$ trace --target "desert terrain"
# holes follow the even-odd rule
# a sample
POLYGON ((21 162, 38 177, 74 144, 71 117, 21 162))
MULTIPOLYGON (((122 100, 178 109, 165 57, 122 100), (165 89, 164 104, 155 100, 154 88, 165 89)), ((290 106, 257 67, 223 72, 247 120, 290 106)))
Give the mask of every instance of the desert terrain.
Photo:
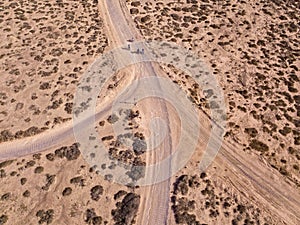
POLYGON ((0 5, 1 9, 1 75, 3 80, 1 84, 1 111, 0 115, 1 127, 1 133, 0 142, 4 142, 31 136, 52 128, 71 119, 74 92, 81 75, 87 68, 104 50, 108 42, 103 32, 103 23, 99 15, 97 4, 89 1, 46 1, 21 1, 17 2, 1 1, 0 5))
MULTIPOLYGON (((167 1, 162 2, 158 1, 151 2, 147 1, 132 1, 127 3, 133 18, 142 35, 149 39, 162 39, 178 43, 196 52, 210 65, 213 72, 218 78, 226 96, 228 114, 227 119, 228 125, 226 138, 239 144, 244 150, 250 154, 256 153, 262 155, 272 166, 297 184, 299 184, 299 172, 298 168, 299 158, 299 118, 300 114, 299 103, 299 8, 291 2, 285 4, 281 1, 270 2, 266 1, 254 1, 248 4, 243 1, 227 1, 223 3, 210 1, 203 3, 195 1, 183 1, 179 2, 167 1)), ((170 77, 181 85, 201 108, 205 108, 201 101, 203 96, 191 89, 183 73, 178 72, 174 75, 172 66, 166 66, 166 71, 170 72, 170 77)))
MULTIPOLYGON (((5 0, 0 3, 0 26, 1 32, 0 59, 1 65, 0 104, 0 225, 57 224, 143 224, 300 224, 300 174, 299 170, 300 150, 300 85, 299 66, 300 10, 298 1, 209 1, 188 0, 184 1, 135 1, 43 0, 33 1, 25 0, 15 3, 5 0), (197 86, 194 79, 170 64, 145 63, 129 66, 117 72, 98 96, 95 128, 110 158, 129 166, 129 175, 134 185, 125 185, 114 182, 113 172, 118 164, 92 165, 86 157, 86 151, 73 135, 72 113, 76 89, 89 66, 99 57, 112 49, 126 45, 132 36, 136 40, 160 40, 175 43, 197 54, 208 66, 218 81, 224 93, 227 113, 223 144, 214 162, 204 171, 199 171, 199 163, 207 144, 212 120, 210 116, 211 108, 205 98, 202 87, 197 86), (161 183, 145 186, 135 186, 134 183, 146 176, 142 171, 134 171, 132 165, 148 165, 162 159, 173 152, 180 135, 180 120, 171 104, 161 100, 149 99, 134 103, 129 110, 124 110, 126 135, 115 134, 112 126, 120 120, 120 115, 111 114, 109 108, 120 91, 135 80, 149 75, 168 78, 182 89, 199 116, 202 126, 197 149, 187 164, 173 176, 161 183), (151 134, 148 123, 153 115, 158 116, 168 122, 168 135, 160 148, 148 154, 146 140, 151 134), (101 170, 113 173, 104 175, 101 170)), ((98 152, 91 152, 88 157, 95 158, 98 152)))

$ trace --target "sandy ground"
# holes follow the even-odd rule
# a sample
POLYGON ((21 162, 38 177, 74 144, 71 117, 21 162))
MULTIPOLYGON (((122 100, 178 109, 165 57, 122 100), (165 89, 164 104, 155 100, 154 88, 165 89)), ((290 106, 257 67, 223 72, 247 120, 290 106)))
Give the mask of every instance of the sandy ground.
MULTIPOLYGON (((112 221, 111 214, 111 210, 117 208, 115 204, 121 199, 114 200, 114 194, 121 190, 129 192, 133 190, 117 184, 105 181, 103 177, 95 173, 92 169, 80 155, 69 160, 68 158, 58 156, 56 149, 49 149, 41 154, 37 154, 15 160, 9 166, 1 167, 1 202, 0 209, 1 213, 7 215, 8 219, 7 224, 41 224, 46 223, 47 217, 43 217, 45 221, 38 223, 43 219, 36 215, 38 211, 43 210, 46 212, 54 209, 52 218, 48 219, 50 224, 91 224, 92 222, 87 219, 87 210, 93 209, 97 216, 101 216, 102 224, 112 224, 106 221, 112 221), (91 189, 99 184, 102 190, 98 198, 92 198, 91 189), (47 177, 51 176, 52 181, 48 188, 45 188, 48 181, 47 177)), ((65 146, 72 146, 73 142, 65 142, 65 146)))
MULTIPOLYGON (((145 38, 175 42, 197 53, 210 67, 213 73, 218 79, 226 95, 227 107, 227 127, 226 139, 236 141, 245 152, 263 155, 270 165, 297 184, 299 179, 299 99, 299 54, 296 49, 299 45, 299 11, 292 3, 286 4, 279 0, 277 4, 255 1, 250 4, 233 1, 215 4, 211 2, 203 3, 189 3, 168 1, 164 3, 156 1, 148 1, 140 4, 136 1, 129 1, 127 5, 137 26, 145 38)), ((190 95, 189 84, 185 79, 185 75, 177 71, 178 76, 171 75, 190 95)), ((205 109, 201 101, 201 93, 197 93, 193 99, 205 109)), ((167 72, 174 71, 175 68, 165 67, 167 72)))
MULTIPOLYGON (((164 1, 128 1, 126 11, 130 13, 137 27, 143 37, 173 41, 198 53, 207 63, 217 77, 226 94, 228 117, 225 143, 241 157, 240 161, 231 160, 227 153, 228 148, 224 146, 216 160, 205 173, 199 173, 197 167, 206 144, 206 138, 201 139, 197 150, 188 164, 169 183, 170 189, 168 215, 168 224, 296 224, 299 219, 299 198, 299 148, 299 54, 295 50, 299 45, 299 12, 292 3, 254 2, 249 3, 232 1, 215 3, 209 1, 202 3, 195 1, 180 2, 164 1), (291 196, 290 204, 284 205, 289 199, 285 196, 291 196), (268 184, 273 190, 265 190, 268 184), (250 177, 256 173, 259 178, 250 177), (279 194, 285 192, 281 199, 279 194)), ((54 9, 45 1, 33 17, 26 16, 35 3, 28 3, 21 6, 4 2, 1 9, 5 13, 1 20, 2 26, 1 67, 6 82, 2 82, 0 122, 2 142, 24 137, 22 132, 16 136, 16 132, 34 126, 39 128, 28 131, 25 136, 30 136, 50 128, 59 129, 68 127, 68 123, 54 126, 71 118, 64 106, 65 102, 71 103, 74 89, 82 73, 107 44, 115 47, 120 43, 119 36, 108 33, 108 42, 103 34, 103 26, 98 13, 107 18, 103 7, 83 1, 62 3, 64 7, 54 4, 54 9), (82 22, 84 29, 79 27, 76 18, 82 22), (58 29, 66 23, 68 30, 58 29), (92 38, 90 33, 96 34, 97 41, 92 38), (58 10, 60 14, 52 14, 52 10, 58 10), (25 13, 17 7, 28 9, 25 13), (47 17, 39 22, 36 18, 47 17), (18 16, 9 19, 13 13, 18 16), (95 47, 88 40, 96 42, 95 47), (43 55, 41 60, 36 54, 43 55)), ((144 224, 148 213, 157 211, 159 194, 157 187, 131 189, 108 181, 95 173, 80 155, 62 157, 58 147, 53 147, 40 154, 31 155, 1 164, 0 222, 8 218, 6 224, 41 224, 47 222, 54 224, 113 224, 112 211, 122 199, 115 200, 114 195, 121 190, 136 193, 142 197, 135 224, 144 224), (93 200, 91 189, 97 185, 102 186, 98 200, 93 200)), ((209 121, 202 112, 209 113, 200 90, 193 91, 193 82, 180 71, 167 65, 162 65, 157 69, 176 82, 190 95, 198 107, 204 125, 209 130, 209 121)), ((149 111, 147 105, 153 105, 153 101, 138 103, 134 109, 140 111, 140 117, 131 122, 139 127, 133 131, 148 134, 149 111)), ((119 73, 117 78, 126 77, 119 86, 126 86, 143 68, 130 67, 119 73)), ((105 119, 110 115, 106 113, 102 123, 96 126, 101 137, 111 135, 110 123, 105 119)), ((178 117, 170 117, 173 142, 178 141, 178 117)), ((119 91, 119 87, 103 95, 105 104, 119 91)), ((71 146, 75 142, 71 134, 64 139, 63 146, 71 146)), ((140 160, 149 162, 161 154, 152 156, 142 155, 140 160)), ((115 136, 107 145, 115 145, 115 136)), ((172 107, 168 106, 168 112, 173 114, 172 107)))
MULTIPOLYGON (((272 168, 279 171, 283 175, 281 179, 285 179, 293 187, 298 186, 299 174, 299 123, 299 113, 297 100, 299 91, 298 69, 299 65, 296 49, 299 44, 299 29, 296 25, 299 21, 296 7, 290 4, 286 5, 282 2, 265 4, 258 2, 248 4, 231 1, 227 3, 204 3, 192 2, 188 4, 183 2, 129 1, 127 5, 137 26, 145 38, 159 40, 166 40, 178 43, 199 54, 211 67, 213 74, 217 76, 224 90, 228 107, 228 126, 225 140, 232 143, 236 143, 239 149, 250 155, 257 155, 257 166, 262 162, 262 166, 272 168), (283 31, 284 26, 287 30, 283 31)), ((201 101, 201 93, 191 93, 191 84, 184 74, 169 66, 164 66, 165 71, 171 73, 170 77, 178 83, 193 97, 194 102, 198 103, 202 110, 207 111, 201 101)), ((222 223, 218 218, 228 217, 226 213, 210 216, 204 219, 203 212, 198 211, 197 216, 200 222, 205 221, 209 224, 222 223)), ((217 186, 225 182, 227 187, 233 185, 225 181, 231 178, 232 174, 224 177, 223 182, 216 181, 217 186)), ((236 219, 231 215, 226 223, 240 223, 241 218, 236 219)), ((268 206, 263 207, 258 203, 259 209, 268 211, 268 206)), ((191 200, 199 201, 202 196, 197 196, 191 200)), ((235 184, 237 190, 241 190, 240 186, 235 184)), ((281 223, 277 220, 268 223, 281 223)), ((216 210, 214 205, 210 210, 216 210)), ((183 174, 190 174, 183 170, 183 174)))
POLYGON ((53 1, 42 0, 37 2, 25 1, 14 3, 10 1, 1 1, 1 29, 1 50, 0 65, 1 77, 3 81, 0 85, 0 121, 1 131, 0 142, 31 136, 54 127, 71 119, 73 99, 75 89, 81 76, 88 67, 104 50, 107 45, 107 40, 103 32, 102 20, 98 14, 97 4, 86 1, 53 1))

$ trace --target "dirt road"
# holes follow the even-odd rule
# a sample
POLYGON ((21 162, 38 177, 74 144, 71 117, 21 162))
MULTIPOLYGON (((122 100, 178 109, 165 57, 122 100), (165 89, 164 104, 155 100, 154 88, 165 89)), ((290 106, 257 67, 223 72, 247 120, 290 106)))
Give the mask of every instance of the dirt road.
MULTIPOLYGON (((226 142, 223 145, 215 161, 219 166, 228 170, 229 175, 223 179, 230 179, 233 184, 241 191, 253 197, 258 204, 270 209, 272 213, 277 214, 281 221, 287 224, 300 224, 300 196, 299 191, 286 183, 282 175, 262 162, 258 161, 257 157, 248 155, 241 151, 240 147, 226 142)), ((67 139, 73 139, 73 123, 68 123, 63 127, 55 129, 33 137, 1 144, 0 147, 0 161, 12 158, 20 157, 29 154, 33 154, 60 145, 67 139)), ((117 47, 125 43, 127 39, 133 37, 137 39, 141 38, 135 28, 133 21, 131 21, 123 1, 119 5, 119 1, 105 0, 98 4, 105 21, 110 41, 111 47, 117 47)), ((170 181, 168 180, 157 185, 144 187, 140 211, 139 215, 137 219, 137 224, 145 224, 154 225, 167 224, 169 215, 169 203, 170 181)), ((172 138, 173 133, 170 129, 168 136, 161 147, 162 153, 153 154, 154 159, 147 159, 148 162, 158 160, 166 155, 171 153, 173 144, 172 138)), ((130 71, 137 78, 146 74, 155 76, 157 72, 153 68, 150 63, 136 67, 134 71, 130 71)), ((153 103, 158 104, 158 113, 165 121, 169 120, 168 115, 168 111, 163 101, 153 101, 153 103)), ((100 119, 109 109, 111 105, 108 105, 99 112, 96 116, 96 120, 100 119)), ((207 130, 203 130, 201 138, 205 141, 210 135, 207 130)), ((212 137, 217 141, 219 137, 212 137)), ((88 121, 82 121, 83 124, 88 121)))
MULTIPOLYGON (((147 225, 158 224, 167 224, 169 210, 170 178, 165 181, 154 185, 141 187, 142 191, 142 199, 137 220, 137 224, 143 224, 147 225)), ((100 10, 102 10, 103 19, 104 19, 108 36, 111 41, 111 47, 118 47, 126 45, 127 41, 132 38, 136 40, 142 40, 142 38, 135 28, 130 18, 126 17, 127 13, 123 2, 106 0, 100 3, 100 10)), ((172 134, 169 128, 168 134, 163 142, 158 149, 156 149, 155 154, 150 155, 152 158, 147 157, 146 162, 148 164, 158 162, 165 157, 171 154, 173 142, 172 141, 172 134)), ((155 71, 151 63, 145 63, 135 66, 135 71, 128 71, 137 79, 149 76, 157 76, 158 73, 163 71, 155 71)), ((152 104, 155 109, 156 114, 166 122, 168 123, 169 119, 169 112, 163 100, 157 99, 151 99, 150 105, 145 106, 150 109, 152 104)), ((155 176, 160 173, 158 170, 152 174, 146 174, 155 180, 155 176)), ((168 173, 168 171, 164 171, 164 173, 168 173)), ((151 117, 152 115, 145 115, 151 117)), ((159 86, 159 81, 157 85, 159 86)), ((169 167, 171 167, 170 163, 169 167)))
MULTIPOLYGON (((285 182, 281 174, 257 160, 257 157, 252 157, 244 153, 239 146, 234 146, 228 143, 224 143, 216 159, 216 163, 220 166, 230 170, 231 172, 230 178, 232 182, 236 184, 240 191, 253 196, 261 204, 270 209, 273 213, 278 215, 283 222, 289 224, 300 224, 300 196, 299 191, 294 189, 285 182)), ((116 38, 115 44, 123 44, 125 40, 131 38, 140 39, 142 38, 136 30, 123 0, 119 1, 112 1, 106 0, 107 21, 112 25, 114 32, 110 33, 116 38)), ((142 211, 138 220, 138 224, 163 224, 168 221, 162 219, 162 214, 168 212, 167 206, 160 203, 168 201, 164 200, 166 193, 170 186, 169 181, 159 186, 149 187, 145 191, 144 199, 151 202, 144 203, 140 210, 142 211), (158 210, 152 208, 157 206, 158 210)), ((203 142, 207 141, 210 134, 207 130, 201 131, 203 142)), ((166 153, 170 153, 170 149, 164 148, 166 153)), ((220 137, 212 137, 217 142, 220 137)), ((152 67, 148 65, 148 69, 152 67)), ((102 6, 102 9, 106 8, 102 6)))

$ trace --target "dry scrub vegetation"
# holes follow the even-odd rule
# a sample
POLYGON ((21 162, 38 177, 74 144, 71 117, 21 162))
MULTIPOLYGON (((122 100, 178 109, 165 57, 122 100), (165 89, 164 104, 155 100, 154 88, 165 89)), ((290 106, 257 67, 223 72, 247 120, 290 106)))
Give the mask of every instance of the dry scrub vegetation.
POLYGON ((0 85, 0 142, 8 141, 17 138, 31 136, 53 127, 70 119, 72 110, 73 94, 79 79, 90 63, 103 52, 108 43, 103 31, 103 25, 97 9, 97 1, 79 0, 80 1, 62 0, 51 1, 47 0, 32 1, 28 0, 15 1, 5 0, 0 2, 0 35, 1 39, 0 50, 0 69, 2 81, 0 85))
MULTIPOLYGON (((140 127, 139 124, 142 118, 138 110, 130 109, 121 109, 120 111, 112 114, 108 116, 106 120, 100 121, 96 127, 95 127, 102 138, 101 139, 108 150, 109 157, 114 161, 109 165, 105 164, 101 165, 102 170, 106 171, 107 175, 104 177, 108 180, 111 180, 113 175, 109 172, 117 166, 116 163, 124 168, 128 170, 127 175, 131 179, 133 183, 145 176, 145 172, 142 166, 146 166, 145 153, 147 149, 147 145, 143 131, 140 127), (116 123, 122 123, 124 126, 124 133, 118 134, 116 135, 111 128, 116 123), (105 136, 103 132, 106 132, 105 136)), ((97 151, 90 153, 90 158, 95 158, 98 152, 97 151)))
POLYGON ((0 163, 0 181, 1 185, 0 194, 0 224, 16 224, 25 225, 32 224, 69 224, 80 225, 133 224, 140 204, 140 196, 137 191, 131 188, 116 184, 106 180, 96 172, 94 168, 89 166, 80 154, 77 143, 69 143, 62 147, 26 157, 0 163))
MULTIPOLYGON (((195 52, 210 66, 212 74, 216 76, 224 91, 227 104, 227 125, 226 140, 238 143, 242 149, 250 154, 259 154, 273 167, 299 187, 300 183, 299 165, 300 155, 300 94, 299 58, 300 34, 299 30, 300 12, 297 1, 282 1, 258 0, 249 2, 232 0, 222 1, 213 1, 209 0, 201 1, 192 0, 168 1, 154 1, 149 2, 143 1, 127 1, 127 5, 137 27, 145 38, 175 42, 195 52)), ((162 66, 173 80, 181 86, 191 96, 191 100, 203 111, 208 112, 201 88, 186 81, 191 79, 170 65, 162 66)))
MULTIPOLYGON (((79 143, 65 143, 62 147, 57 148, 22 158, 0 162, 0 181, 1 185, 0 194, 0 223, 5 224, 26 224, 63 224, 61 223, 80 225, 87 224, 91 225, 112 224, 134 224, 140 204, 140 189, 136 187, 121 185, 112 182, 113 172, 119 162, 113 162, 109 164, 96 165, 105 171, 100 173, 94 165, 90 165, 83 158, 80 150, 84 150, 79 143)), ((106 116, 106 120, 100 121, 96 127, 110 157, 123 163, 128 169, 128 175, 133 182, 144 176, 144 171, 134 169, 133 165, 145 165, 145 153, 147 146, 144 136, 139 127, 141 116, 138 110, 131 109, 125 110, 106 116), (125 124, 125 134, 116 136, 111 133, 112 126, 119 121, 125 124)), ((94 157, 98 152, 90 152, 90 157, 94 157)))
POLYGON ((195 225, 206 224, 233 224, 231 225, 243 224, 247 225, 254 224, 276 224, 276 221, 271 216, 267 216, 269 213, 252 204, 249 200, 244 197, 241 197, 237 191, 230 187, 228 183, 221 182, 215 178, 205 173, 199 174, 181 175, 177 177, 175 182, 173 185, 173 193, 171 199, 171 207, 174 214, 176 224, 191 224, 195 225))

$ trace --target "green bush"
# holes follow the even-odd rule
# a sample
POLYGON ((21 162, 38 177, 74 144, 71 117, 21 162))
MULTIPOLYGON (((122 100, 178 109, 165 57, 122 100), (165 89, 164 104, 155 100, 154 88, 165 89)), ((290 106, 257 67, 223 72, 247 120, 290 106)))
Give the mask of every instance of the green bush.
POLYGON ((253 149, 254 149, 261 152, 267 152, 269 149, 268 145, 267 145, 262 142, 255 139, 251 141, 249 146, 253 149))
POLYGON ((7 215, 4 215, 0 216, 0 225, 1 225, 5 224, 8 220, 8 216, 7 215))

